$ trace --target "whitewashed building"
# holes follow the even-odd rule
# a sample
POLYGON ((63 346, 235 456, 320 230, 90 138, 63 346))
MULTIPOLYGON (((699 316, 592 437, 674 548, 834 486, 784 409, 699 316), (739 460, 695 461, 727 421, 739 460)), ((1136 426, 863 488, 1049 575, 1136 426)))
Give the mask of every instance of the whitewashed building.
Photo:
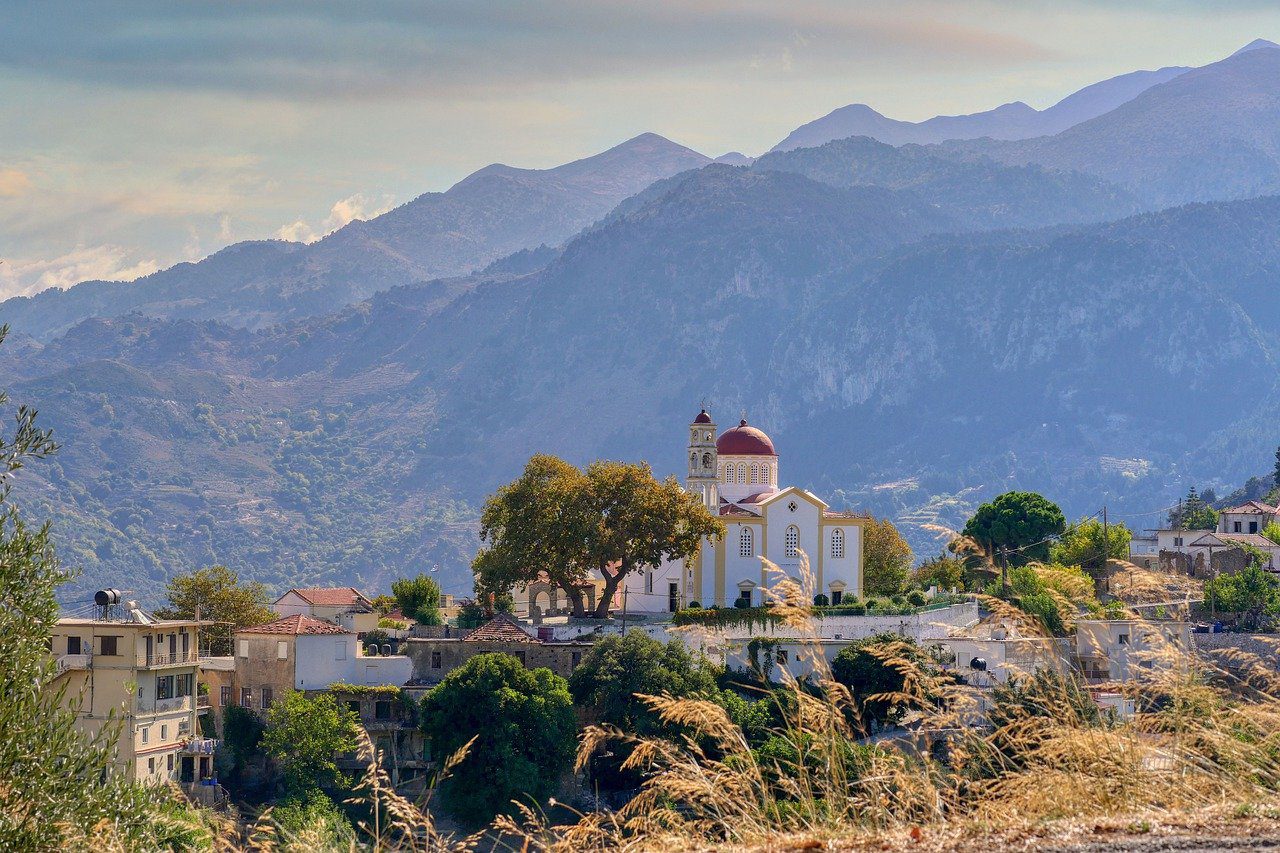
POLYGON ((704 539, 698 554, 688 562, 667 563, 654 570, 635 573, 625 580, 625 607, 631 613, 666 613, 694 604, 705 606, 732 606, 738 599, 761 605, 763 588, 773 583, 759 559, 764 556, 791 576, 799 573, 801 551, 808 556, 816 590, 826 594, 833 604, 863 593, 863 532, 869 516, 832 510, 821 498, 799 487, 780 487, 779 456, 769 436, 744 420, 722 433, 704 408, 689 426, 687 490, 697 495, 727 525, 724 539, 704 539))

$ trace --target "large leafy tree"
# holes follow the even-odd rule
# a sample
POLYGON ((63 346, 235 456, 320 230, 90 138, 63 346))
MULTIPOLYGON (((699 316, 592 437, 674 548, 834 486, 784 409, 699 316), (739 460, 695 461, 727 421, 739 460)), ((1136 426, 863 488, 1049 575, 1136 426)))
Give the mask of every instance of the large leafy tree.
POLYGON ((167 584, 166 591, 168 606, 157 611, 156 615, 165 619, 194 619, 198 615, 201 620, 212 623, 203 630, 211 654, 223 656, 232 654, 232 636, 236 630, 246 626, 260 624, 276 619, 276 614, 269 608, 272 601, 264 585, 258 582, 241 582, 237 572, 224 566, 211 566, 173 577, 167 584))
POLYGON ((568 597, 575 615, 585 615, 582 587, 588 576, 586 545, 591 533, 592 518, 588 498, 589 486, 583 473, 572 465, 551 455, 535 455, 528 462, 521 476, 488 499, 481 516, 480 537, 485 546, 480 549, 472 564, 479 599, 506 596, 515 585, 534 582, 542 578, 561 588, 568 597))
POLYGON ((990 502, 982 504, 963 529, 962 534, 978 543, 989 556, 1000 561, 1001 566, 1020 565, 1033 561, 1048 561, 1050 541, 1065 531, 1065 519, 1061 510, 1057 505, 1037 493, 1012 491, 1001 494, 990 502))
POLYGON ((1210 506, 1206 502, 1193 485, 1189 490, 1187 495, 1169 515, 1170 526, 1175 529, 1186 530, 1216 530, 1218 519, 1218 513, 1210 506))
MULTIPOLYGON (((663 724, 655 713, 640 699, 638 695, 700 696, 711 698, 718 696, 717 681, 718 669, 704 659, 693 656, 683 642, 677 639, 662 643, 637 629, 624 636, 610 635, 599 639, 569 679, 569 688, 575 703, 597 722, 611 725, 631 734, 649 736, 672 733, 672 727, 663 724)), ((616 789, 638 786, 639 774, 621 772, 618 767, 631 751, 623 745, 612 744, 592 761, 592 776, 602 786, 616 789)))
POLYGON ((473 562, 477 588, 483 593, 503 593, 516 584, 532 582, 545 577, 568 593, 575 615, 584 614, 580 588, 594 569, 604 580, 594 616, 607 617, 614 594, 628 574, 660 565, 664 560, 684 560, 696 554, 702 537, 723 534, 723 524, 709 513, 699 498, 685 491, 674 478, 657 481, 648 465, 600 461, 581 471, 552 456, 534 456, 522 476, 489 499, 481 518, 481 537, 486 543, 473 562))
POLYGON ((392 582, 392 592, 401 611, 405 616, 425 625, 440 625, 441 589, 435 580, 423 574, 418 574, 414 579, 402 578, 392 582))
MULTIPOLYGON (((36 425, 36 411, 22 406, 16 413, 16 427, 12 433, 0 433, 0 605, 0 850, 109 849, 194 849, 212 844, 208 834, 163 792, 148 791, 129 783, 113 769, 120 721, 111 719, 93 735, 81 730, 76 719, 81 697, 68 694, 48 652, 51 630, 60 615, 54 589, 70 576, 59 567, 50 538, 50 526, 29 527, 9 498, 12 478, 30 461, 47 457, 58 449, 50 433, 36 425)), ((0 390, 0 408, 9 400, 0 390)), ((0 343, 8 330, 0 326, 0 343)))
POLYGON ((1280 581, 1264 570, 1256 556, 1247 567, 1235 573, 1220 575, 1205 583, 1205 598, 1216 610, 1239 614, 1241 626, 1250 629, 1259 628, 1263 616, 1280 617, 1280 581))
POLYGON ((437 758, 443 761, 470 742, 469 751, 441 786, 446 808, 458 819, 472 825, 484 824, 498 813, 512 810, 512 801, 541 801, 554 792, 574 755, 575 718, 567 681, 544 668, 529 670, 512 656, 493 653, 478 655, 451 673, 423 699, 423 729, 437 758))
POLYGON ((912 550, 895 526, 887 519, 873 519, 864 529, 864 592, 868 595, 895 595, 903 591, 907 583, 913 558, 912 550))
POLYGON ((1097 575, 1105 568, 1105 560, 1127 559, 1132 534, 1123 523, 1108 525, 1104 534, 1104 527, 1100 520, 1089 518, 1077 522, 1058 540, 1050 545, 1050 555, 1052 562, 1064 565, 1081 567, 1097 575))
POLYGON ((283 774, 286 790, 291 797, 306 800, 312 799, 317 788, 345 787, 349 782, 335 762, 339 754, 354 751, 357 747, 357 718, 354 712, 342 706, 328 693, 309 696, 297 691, 289 691, 283 698, 272 705, 267 714, 266 727, 261 740, 262 749, 277 762, 283 774))
POLYGON ((936 557, 925 561, 912 573, 911 581, 923 590, 935 585, 940 590, 965 589, 965 567, 963 561, 945 552, 936 557))

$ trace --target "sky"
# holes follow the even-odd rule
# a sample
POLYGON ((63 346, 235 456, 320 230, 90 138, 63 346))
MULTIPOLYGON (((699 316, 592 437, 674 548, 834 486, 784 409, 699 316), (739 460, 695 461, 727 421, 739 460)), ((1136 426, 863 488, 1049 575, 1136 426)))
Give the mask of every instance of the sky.
POLYGON ((489 162, 541 169, 592 154, 649 130, 713 156, 733 150, 761 154, 797 126, 843 105, 861 101, 898 120, 972 112, 1019 99, 1041 109, 1089 83, 1141 68, 1209 64, 1258 37, 1280 41, 1280 3, 1172 0, 898 0, 894 3, 853 0, 646 0, 629 4, 592 0, 449 1, 235 0, 217 3, 129 0, 79 2, 0 0, 0 298, 100 278, 128 280, 246 239, 312 240, 356 218, 368 218, 429 191, 441 191, 489 162))

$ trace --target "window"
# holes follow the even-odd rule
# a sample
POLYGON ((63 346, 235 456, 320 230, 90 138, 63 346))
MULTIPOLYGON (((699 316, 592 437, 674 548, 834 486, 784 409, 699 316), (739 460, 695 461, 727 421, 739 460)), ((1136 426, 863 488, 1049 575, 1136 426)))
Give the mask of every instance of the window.
POLYGON ((277 641, 277 648, 276 652, 278 660, 286 660, 288 656, 288 645, 287 641, 277 641))
POLYGON ((171 633, 168 635, 169 653, 170 660, 173 660, 177 658, 178 651, 177 644, 177 637, 176 633, 171 633))
POLYGON ((738 600, 742 601, 746 607, 750 607, 752 603, 752 590, 749 588, 740 590, 738 600))
POLYGON ((737 482, 741 484, 747 483, 747 463, 740 463, 738 467, 738 473, 737 482))
POLYGON ((148 774, 155 774, 155 757, 148 758, 148 774))
POLYGON ((100 654, 104 656, 119 656, 118 646, 119 636, 104 636, 100 638, 101 642, 101 650, 100 654))
POLYGON ((753 464, 750 469, 750 484, 756 484, 760 482, 759 477, 759 465, 753 464))
POLYGON ((248 687, 242 687, 241 689, 240 706, 247 708, 252 708, 252 689, 248 687))
POLYGON ((391 720, 391 702, 386 700, 379 700, 375 702, 375 720, 391 720))
POLYGON ((1258 522, 1254 521, 1249 521, 1249 533, 1253 534, 1258 532, 1258 522))
POLYGON ((156 678, 156 699, 161 700, 172 698, 175 695, 174 690, 174 676, 162 676, 156 678))
POLYGON ((185 718, 179 721, 178 732, 180 737, 190 733, 190 721, 185 718))
POLYGON ((174 754, 170 752, 167 756, 167 769, 170 774, 174 771, 174 754))
POLYGON ((571 666, 576 667, 580 664, 581 660, 581 653, 577 651, 571 652, 571 666))
POLYGON ((646 571, 645 578, 646 576, 646 594, 653 594, 653 571, 646 571))
POLYGON ((335 646, 335 660, 346 660, 347 656, 347 642, 344 640, 337 640, 335 646))
POLYGON ((219 704, 224 707, 230 705, 232 700, 232 688, 228 685, 224 685, 220 687, 219 704))
POLYGON ((784 540, 785 557, 790 558, 794 558, 798 556, 798 549, 799 531, 795 524, 787 527, 784 540))
POLYGON ((168 726, 165 724, 161 724, 160 737, 162 742, 168 740, 168 726))
POLYGON ((431 667, 434 669, 440 669, 442 666, 442 654, 438 651, 433 651, 431 654, 431 667))
POLYGON ((149 743, 149 727, 144 727, 140 729, 141 743, 145 745, 145 744, 149 743))
POLYGON ((261 687, 260 705, 261 709, 266 710, 269 708, 273 700, 273 688, 266 686, 261 687))
POLYGON ((761 466, 761 483, 766 484, 772 484, 771 473, 771 467, 768 463, 761 466))
POLYGON ((67 636, 67 655, 77 655, 81 654, 81 638, 77 636, 67 636))
POLYGON ((674 613, 679 609, 679 585, 675 581, 668 584, 668 611, 674 613))
POLYGON ((743 527, 740 534, 739 549, 739 553, 740 557, 750 557, 754 556, 754 552, 753 533, 751 528, 747 527, 743 527))
POLYGON ((788 662, 788 652, 786 649, 778 648, 776 656, 776 662, 780 665, 786 665, 788 662))
POLYGON ((249 655, 249 645, 247 640, 241 639, 238 643, 238 656, 246 659, 249 655))
POLYGON ((180 696, 188 696, 192 695, 192 674, 179 674, 177 677, 177 682, 175 695, 180 696))
POLYGON ((844 533, 841 529, 836 529, 832 532, 831 543, 831 557, 834 559, 842 559, 845 555, 845 538, 844 533))
POLYGON ((712 464, 712 459, 709 453, 704 453, 702 460, 702 467, 706 468, 710 468, 712 464))
POLYGON ((356 715, 360 715, 361 711, 361 703, 357 700, 348 700, 347 705, 349 710, 356 715))
POLYGON ((526 663, 526 653, 523 651, 517 651, 514 656, 516 657, 519 662, 523 665, 526 663))
POLYGON ((189 659, 190 643, 190 634, 184 631, 181 635, 182 641, 181 643, 182 647, 183 660, 189 659))
POLYGON ((1242 524, 1238 521, 1233 522, 1233 532, 1239 533, 1242 529, 1242 524))
POLYGON ((1183 537, 1174 537, 1173 543, 1175 547, 1181 547, 1183 544, 1183 537))
POLYGON ((1129 633, 1122 633, 1118 635, 1118 645, 1129 645, 1129 633))

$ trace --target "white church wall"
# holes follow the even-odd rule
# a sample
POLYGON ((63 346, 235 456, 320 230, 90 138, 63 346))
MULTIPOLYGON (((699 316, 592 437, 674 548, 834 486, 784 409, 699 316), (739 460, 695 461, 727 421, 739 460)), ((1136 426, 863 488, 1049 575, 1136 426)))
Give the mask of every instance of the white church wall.
POLYGON ((854 525, 828 525, 823 527, 823 593, 831 596, 831 584, 835 582, 843 582, 845 586, 844 595, 850 598, 858 596, 861 584, 860 572, 862 549, 862 527, 854 525), (832 546, 832 539, 837 531, 842 531, 845 537, 843 557, 833 556, 835 552, 832 546))
POLYGON ((812 570, 816 572, 817 566, 816 556, 819 552, 819 522, 820 508, 799 494, 793 493, 782 495, 765 506, 768 546, 766 556, 788 576, 799 577, 799 556, 788 556, 786 552, 786 530, 793 525, 798 528, 798 547, 809 556, 812 570), (793 504, 796 510, 791 510, 793 504))

